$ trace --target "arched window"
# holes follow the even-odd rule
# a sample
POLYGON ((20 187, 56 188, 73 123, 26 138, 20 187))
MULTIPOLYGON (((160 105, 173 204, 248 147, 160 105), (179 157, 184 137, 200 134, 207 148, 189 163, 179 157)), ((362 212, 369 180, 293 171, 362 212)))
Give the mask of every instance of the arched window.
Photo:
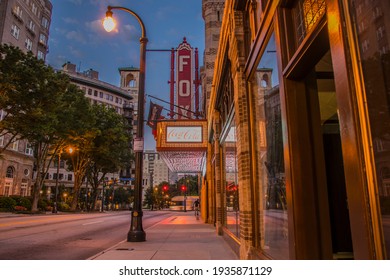
POLYGON ((261 80, 261 87, 265 88, 269 86, 269 78, 267 74, 264 74, 261 80))
POLYGON ((6 174, 6 178, 14 178, 14 167, 10 166, 7 168, 6 174))
POLYGON ((129 87, 136 87, 136 82, 135 78, 132 74, 128 74, 126 77, 126 86, 129 87))

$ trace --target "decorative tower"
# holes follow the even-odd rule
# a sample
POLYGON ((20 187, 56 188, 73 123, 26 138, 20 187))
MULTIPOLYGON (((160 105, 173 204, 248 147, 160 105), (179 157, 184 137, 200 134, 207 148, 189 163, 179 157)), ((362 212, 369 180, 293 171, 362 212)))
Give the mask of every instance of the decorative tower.
MULTIPOLYGON (((136 125, 138 118, 138 104, 139 82, 139 72, 140 72, 139 68, 131 67, 123 67, 118 69, 121 77, 120 82, 120 88, 126 90, 133 99, 129 102, 123 104, 123 112, 130 125, 130 129, 132 133, 134 139, 137 134, 137 125, 136 125)), ((121 178, 135 178, 135 162, 133 162, 130 167, 125 170, 121 170, 121 178)))
POLYGON ((224 7, 225 0, 202 0, 202 15, 205 22, 205 44, 204 59, 203 66, 201 70, 202 92, 203 99, 202 102, 203 108, 203 112, 207 113, 212 84, 214 69, 214 65, 218 47, 224 7))

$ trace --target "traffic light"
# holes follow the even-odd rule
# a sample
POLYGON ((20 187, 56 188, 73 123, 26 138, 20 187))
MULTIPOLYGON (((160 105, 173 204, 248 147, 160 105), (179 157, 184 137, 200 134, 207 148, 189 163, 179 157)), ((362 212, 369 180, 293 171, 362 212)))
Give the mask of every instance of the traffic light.
POLYGON ((165 184, 162 188, 162 189, 164 192, 168 191, 168 186, 166 185, 165 184))
POLYGON ((185 192, 187 187, 184 185, 182 185, 181 188, 182 191, 185 192))

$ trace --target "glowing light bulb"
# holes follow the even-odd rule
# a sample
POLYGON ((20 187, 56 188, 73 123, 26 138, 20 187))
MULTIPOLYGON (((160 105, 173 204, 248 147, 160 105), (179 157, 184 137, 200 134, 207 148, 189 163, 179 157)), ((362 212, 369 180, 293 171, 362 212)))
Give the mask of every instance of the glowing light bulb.
POLYGON ((115 28, 116 24, 114 20, 111 16, 106 16, 103 21, 103 25, 104 29, 108 32, 110 32, 115 28))

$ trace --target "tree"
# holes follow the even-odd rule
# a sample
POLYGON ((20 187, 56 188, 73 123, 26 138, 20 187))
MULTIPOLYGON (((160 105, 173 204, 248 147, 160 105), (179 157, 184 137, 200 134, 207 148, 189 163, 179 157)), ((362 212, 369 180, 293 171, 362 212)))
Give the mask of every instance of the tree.
POLYGON ((182 191, 180 190, 180 186, 184 185, 185 187, 186 185, 186 195, 191 196, 189 195, 193 195, 195 196, 199 195, 198 188, 198 176, 196 175, 186 175, 178 180, 177 182, 178 188, 176 196, 177 195, 183 195, 182 191))
POLYGON ((33 191, 32 211, 37 211, 39 193, 42 188, 45 176, 55 153, 51 153, 53 145, 59 147, 63 144, 65 136, 71 134, 79 134, 78 130, 85 119, 85 111, 77 111, 89 107, 83 92, 70 83, 68 76, 60 72, 56 72, 49 66, 45 65, 43 60, 39 60, 30 52, 25 54, 19 49, 11 46, 3 45, 0 48, 0 105, 4 112, 5 117, 1 123, 1 133, 8 133, 14 137, 27 140, 34 149, 34 164, 37 171, 33 191))
POLYGON ((87 176, 88 181, 92 187, 93 199, 93 208, 97 198, 99 185, 103 182, 107 174, 117 172, 122 168, 129 166, 132 156, 130 144, 131 136, 128 130, 128 124, 124 117, 120 115, 114 110, 101 105, 93 105, 91 110, 93 123, 90 130, 85 134, 74 141, 74 145, 77 147, 75 156, 72 157, 71 169, 75 172, 75 178, 74 193, 71 210, 75 210, 77 206, 78 194, 84 176, 87 176))
POLYGON ((25 99, 23 95, 20 95, 20 86, 18 86, 22 80, 21 71, 23 64, 19 62, 25 60, 25 55, 19 49, 5 45, 0 45, 0 110, 2 110, 2 120, 0 123, 0 136, 8 135, 10 137, 4 138, 3 146, 0 150, 0 155, 14 141, 18 135, 18 132, 13 128, 12 123, 13 117, 10 110, 14 109, 19 104, 24 104, 20 101, 25 99))
POLYGON ((157 200, 155 194, 154 188, 153 187, 149 187, 145 190, 144 195, 144 202, 143 200, 144 206, 148 205, 151 209, 152 210, 153 210, 153 206, 155 205, 157 200))

